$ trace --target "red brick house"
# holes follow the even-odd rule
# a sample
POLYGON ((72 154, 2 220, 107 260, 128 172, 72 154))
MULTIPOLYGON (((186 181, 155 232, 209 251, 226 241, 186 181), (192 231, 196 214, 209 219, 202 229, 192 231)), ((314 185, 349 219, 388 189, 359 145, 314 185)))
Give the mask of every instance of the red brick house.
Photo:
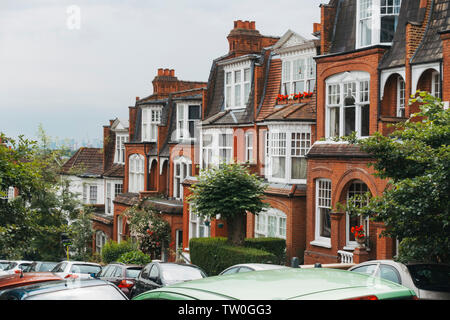
POLYGON ((353 145, 341 142, 334 142, 333 138, 356 132, 358 137, 370 136, 377 131, 387 134, 391 129, 386 125, 406 120, 413 112, 417 111, 417 106, 408 107, 408 99, 417 89, 426 90, 448 102, 450 93, 445 84, 449 82, 448 20, 450 16, 449 1, 437 0, 382 1, 378 0, 332 0, 321 6, 321 19, 320 30, 321 52, 315 59, 317 66, 317 141, 308 153, 307 204, 307 225, 305 263, 331 263, 341 261, 348 257, 356 262, 366 259, 391 259, 396 253, 396 240, 378 237, 384 225, 351 218, 344 212, 336 212, 336 202, 345 203, 350 196, 368 191, 374 196, 381 195, 386 186, 386 181, 373 176, 373 170, 366 165, 373 160, 353 145), (362 258, 355 250, 356 243, 350 232, 352 225, 365 224, 369 237, 367 254, 362 258))
POLYGON ((153 81, 153 94, 143 99, 136 98, 136 105, 129 108, 129 120, 128 141, 124 143, 124 170, 123 193, 117 195, 113 201, 114 207, 114 226, 112 239, 119 242, 129 235, 126 219, 120 215, 127 209, 142 200, 163 213, 163 217, 169 222, 172 228, 172 239, 181 239, 175 242, 180 245, 182 237, 182 211, 181 182, 184 177, 196 174, 192 152, 195 139, 194 125, 200 118, 205 87, 207 83, 179 80, 175 75, 174 70, 168 69, 158 69, 157 75, 153 81))

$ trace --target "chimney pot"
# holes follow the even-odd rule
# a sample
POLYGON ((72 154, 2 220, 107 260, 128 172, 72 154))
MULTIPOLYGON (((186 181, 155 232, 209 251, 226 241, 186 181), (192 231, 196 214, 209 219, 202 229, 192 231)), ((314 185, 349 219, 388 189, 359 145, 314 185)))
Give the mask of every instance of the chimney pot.
POLYGON ((140 100, 139 96, 136 96, 136 101, 139 101, 140 100))
POLYGON ((250 28, 251 30, 255 30, 255 21, 251 21, 250 24, 250 28))
POLYGON ((170 69, 170 76, 174 77, 175 76, 174 69, 170 69))
POLYGON ((159 76, 163 76, 163 70, 164 69, 160 68, 159 67, 157 75, 159 76))
POLYGON ((169 76, 169 69, 164 69, 164 76, 169 76))

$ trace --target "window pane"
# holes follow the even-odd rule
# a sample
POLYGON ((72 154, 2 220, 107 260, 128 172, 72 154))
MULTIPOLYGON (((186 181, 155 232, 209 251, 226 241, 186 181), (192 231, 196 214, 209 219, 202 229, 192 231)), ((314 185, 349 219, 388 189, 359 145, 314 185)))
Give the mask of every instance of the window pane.
POLYGON ((250 81, 250 68, 246 68, 245 70, 244 68, 244 81, 246 82, 250 81))
POLYGON ((330 108, 330 120, 329 125, 330 125, 329 129, 329 133, 331 137, 338 137, 340 134, 340 111, 338 107, 332 107, 334 108, 330 108))
POLYGON ((241 106, 241 85, 236 85, 235 88, 234 102, 234 106, 241 106))
POLYGON ((272 177, 277 178, 285 178, 285 157, 278 157, 274 156, 273 158, 272 156, 272 177))
POLYGON ((293 179, 306 179, 307 171, 307 162, 305 158, 301 157, 294 157, 292 158, 291 177, 293 179))
POLYGON ((320 217, 321 221, 320 236, 323 237, 327 237, 327 238, 331 237, 331 224, 330 213, 330 209, 326 208, 320 208, 320 217))
POLYGON ((344 135, 349 135, 353 132, 355 131, 355 107, 346 107, 344 110, 344 121, 345 121, 344 126, 345 132, 344 130, 344 135))
POLYGON ((392 42, 397 25, 398 21, 398 16, 392 15, 388 15, 390 16, 385 16, 381 17, 381 27, 380 38, 380 42, 392 42))
POLYGON ((370 118, 369 111, 369 105, 362 105, 361 108, 361 136, 369 136, 369 116, 370 118))
POLYGON ((196 105, 191 105, 189 106, 188 115, 189 119, 193 120, 194 119, 200 119, 200 106, 196 105))
POLYGON ((241 70, 237 70, 236 72, 235 70, 235 83, 240 83, 242 81, 241 78, 241 70))
POLYGON ((227 72, 226 75, 226 83, 227 85, 231 84, 231 72, 227 72))

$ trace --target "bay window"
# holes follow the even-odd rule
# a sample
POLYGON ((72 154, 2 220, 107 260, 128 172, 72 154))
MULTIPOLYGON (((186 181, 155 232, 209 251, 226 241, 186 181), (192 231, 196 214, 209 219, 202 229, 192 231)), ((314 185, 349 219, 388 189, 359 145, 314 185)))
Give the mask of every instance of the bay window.
POLYGON ((194 210, 190 206, 189 223, 189 239, 194 238, 210 237, 210 224, 205 224, 205 219, 197 215, 194 210))
POLYGON ((181 104, 177 104, 177 138, 178 140, 189 139, 193 139, 197 136, 196 127, 197 124, 201 118, 201 110, 200 105, 181 104))
POLYGON ((306 183, 307 163, 305 156, 311 146, 311 132, 310 125, 302 124, 303 125, 288 126, 284 125, 280 126, 269 126, 267 157, 267 168, 266 175, 269 181, 291 183, 306 183))
POLYGON ((261 212, 255 216, 255 238, 264 237, 274 237, 286 239, 286 214, 279 210, 274 208, 270 208, 261 212))
POLYGON ((128 191, 132 193, 137 193, 144 190, 144 166, 145 160, 144 155, 134 154, 129 157, 129 182, 128 191))
POLYGON ((251 86, 251 69, 248 62, 244 67, 226 68, 225 73, 225 105, 226 109, 234 109, 245 108, 246 104, 249 99, 250 90, 251 86))
POLYGON ((156 142, 157 138, 157 126, 161 123, 161 119, 162 107, 146 107, 142 109, 142 141, 156 142))
POLYGON ((305 57, 287 58, 283 59, 282 66, 282 87, 281 94, 287 95, 300 92, 302 93, 306 91, 310 92, 314 90, 315 82, 315 63, 313 58, 311 56, 305 57))
POLYGON ((174 188, 173 195, 175 199, 182 200, 183 198, 183 187, 182 183, 184 179, 192 174, 192 164, 190 160, 183 157, 174 160, 174 188))
POLYGON ((346 73, 333 76, 326 81, 327 98, 326 101, 326 137, 333 137, 346 136, 355 131, 358 137, 369 136, 369 124, 370 116, 369 111, 370 85, 369 76, 364 72, 346 72, 346 73))
POLYGON ((401 5, 401 0, 358 0, 357 13, 357 48, 378 44, 391 44, 397 27, 399 14, 401 5))
POLYGON ((218 165, 221 163, 231 163, 233 156, 233 129, 207 129, 202 131, 200 145, 203 147, 200 149, 201 169, 207 169, 213 166, 218 165))

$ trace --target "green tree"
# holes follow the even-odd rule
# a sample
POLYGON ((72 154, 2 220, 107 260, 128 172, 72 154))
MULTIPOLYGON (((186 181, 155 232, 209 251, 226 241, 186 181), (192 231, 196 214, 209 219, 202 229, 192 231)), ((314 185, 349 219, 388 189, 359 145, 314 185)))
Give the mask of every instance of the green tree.
POLYGON ((245 237, 246 216, 247 212, 257 214, 270 205, 263 202, 264 192, 267 186, 263 182, 261 178, 249 172, 247 167, 236 163, 231 164, 225 164, 206 170, 202 170, 198 178, 198 182, 194 184, 191 188, 192 193, 188 200, 192 204, 192 208, 199 216, 211 219, 215 219, 218 215, 227 222, 227 236, 228 242, 234 245, 243 245, 245 237))
POLYGON ((400 246, 401 260, 413 260, 437 262, 450 262, 450 204, 449 200, 450 192, 449 184, 450 180, 450 109, 445 109, 441 101, 425 92, 418 92, 417 98, 410 99, 410 103, 420 103, 420 112, 412 116, 410 120, 397 124, 395 132, 388 136, 383 136, 378 133, 367 139, 358 140, 361 149, 373 155, 376 160, 372 165, 376 170, 378 177, 388 179, 388 186, 381 196, 370 199, 368 206, 361 208, 351 208, 358 214, 372 216, 374 220, 384 222, 387 228, 386 235, 401 240, 400 246))

